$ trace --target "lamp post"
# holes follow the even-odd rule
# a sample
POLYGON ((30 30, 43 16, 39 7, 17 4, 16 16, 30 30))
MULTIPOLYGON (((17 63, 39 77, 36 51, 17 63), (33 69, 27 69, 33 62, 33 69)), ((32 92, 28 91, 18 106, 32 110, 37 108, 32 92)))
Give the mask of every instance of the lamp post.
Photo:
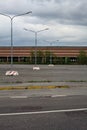
POLYGON ((26 15, 30 13, 32 13, 32 11, 27 12, 22 14, 14 15, 12 18, 11 16, 6 14, 0 13, 0 15, 2 15, 9 18, 10 19, 11 27, 11 71, 10 72, 6 72, 6 75, 13 75, 12 71, 11 73, 13 66, 13 19, 16 17, 26 15))
POLYGON ((46 28, 42 30, 37 31, 31 30, 24 28, 25 31, 29 31, 35 34, 35 67, 34 65, 33 70, 40 70, 39 66, 38 68, 37 65, 37 34, 43 31, 49 30, 49 28, 46 28))
MULTIPOLYGON (((49 66, 54 66, 52 63, 52 53, 50 48, 50 62, 49 66)), ((54 41, 50 41, 52 42, 48 41, 45 41, 50 43, 50 47, 52 47, 52 45, 54 42, 58 42, 60 40, 56 40, 54 41)))

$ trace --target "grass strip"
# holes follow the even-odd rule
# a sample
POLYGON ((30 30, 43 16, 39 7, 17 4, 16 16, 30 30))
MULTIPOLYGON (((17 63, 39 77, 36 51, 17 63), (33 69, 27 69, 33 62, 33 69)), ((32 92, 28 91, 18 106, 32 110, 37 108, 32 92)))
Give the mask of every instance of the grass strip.
POLYGON ((49 89, 62 88, 68 88, 70 87, 66 85, 64 86, 12 86, 0 87, 0 90, 17 90, 30 89, 49 89))

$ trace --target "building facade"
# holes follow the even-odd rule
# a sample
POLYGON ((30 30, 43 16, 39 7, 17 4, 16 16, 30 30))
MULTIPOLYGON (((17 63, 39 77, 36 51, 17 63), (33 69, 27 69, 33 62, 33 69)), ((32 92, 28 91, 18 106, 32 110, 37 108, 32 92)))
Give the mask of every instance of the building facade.
MULTIPOLYGON (((87 55, 87 47, 85 46, 82 47, 82 46, 77 47, 73 46, 50 46, 52 47, 48 46, 39 46, 36 48, 32 46, 27 46, 23 47, 23 46, 18 47, 20 46, 15 46, 14 48, 13 46, 13 51, 12 53, 13 57, 13 61, 16 62, 24 62, 32 60, 31 57, 35 58, 34 57, 35 53, 35 49, 37 52, 41 52, 43 53, 42 60, 44 59, 44 56, 46 52, 50 52, 48 53, 52 54, 52 58, 56 57, 61 58, 65 59, 64 60, 64 62, 67 62, 67 58, 70 58, 73 62, 77 60, 78 54, 79 56, 80 51, 85 51, 87 55)), ((9 63, 11 59, 11 47, 0 47, 0 62, 5 62, 9 63)))

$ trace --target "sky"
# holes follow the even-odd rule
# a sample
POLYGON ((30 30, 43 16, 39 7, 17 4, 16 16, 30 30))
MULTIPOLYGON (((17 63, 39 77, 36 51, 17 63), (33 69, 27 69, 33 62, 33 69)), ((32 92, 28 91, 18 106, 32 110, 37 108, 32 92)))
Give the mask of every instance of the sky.
MULTIPOLYGON (((37 32, 37 46, 51 46, 49 45, 56 46, 87 46, 87 0, 0 0, 0 13, 3 14, 7 15, 11 17, 18 15, 23 14, 27 12, 32 11, 33 12, 27 15, 19 16, 13 18, 13 46, 35 46, 35 33, 31 32, 30 30, 37 32), (28 31, 24 30, 24 28, 28 29, 28 31), (49 30, 45 30, 47 28, 49 28, 49 30), (39 32, 40 30, 44 30, 43 31, 39 32)), ((3 15, 0 15, 0 46, 10 46, 11 44, 11 22, 10 18, 3 15)))

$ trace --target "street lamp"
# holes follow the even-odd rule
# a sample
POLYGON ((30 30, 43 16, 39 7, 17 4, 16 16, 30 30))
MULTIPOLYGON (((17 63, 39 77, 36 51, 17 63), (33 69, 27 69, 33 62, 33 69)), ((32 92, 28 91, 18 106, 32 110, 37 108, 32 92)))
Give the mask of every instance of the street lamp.
MULTIPOLYGON (((49 66, 54 66, 52 63, 52 53, 50 48, 50 62, 49 66)), ((52 42, 48 41, 45 41, 50 43, 50 47, 52 47, 52 45, 54 42, 58 42, 60 40, 56 40, 54 41, 50 41, 52 42)))
POLYGON ((46 28, 42 30, 37 31, 31 30, 24 28, 25 31, 29 31, 35 34, 35 67, 34 65, 33 70, 40 70, 39 66, 38 68, 37 65, 37 34, 43 31, 49 30, 49 28, 46 28))
POLYGON ((22 14, 14 15, 12 18, 11 16, 6 14, 0 13, 0 15, 2 15, 9 18, 11 23, 11 71, 7 72, 6 71, 6 75, 13 75, 12 71, 13 65, 13 19, 16 17, 26 15, 30 13, 32 13, 32 11, 27 12, 22 14))

